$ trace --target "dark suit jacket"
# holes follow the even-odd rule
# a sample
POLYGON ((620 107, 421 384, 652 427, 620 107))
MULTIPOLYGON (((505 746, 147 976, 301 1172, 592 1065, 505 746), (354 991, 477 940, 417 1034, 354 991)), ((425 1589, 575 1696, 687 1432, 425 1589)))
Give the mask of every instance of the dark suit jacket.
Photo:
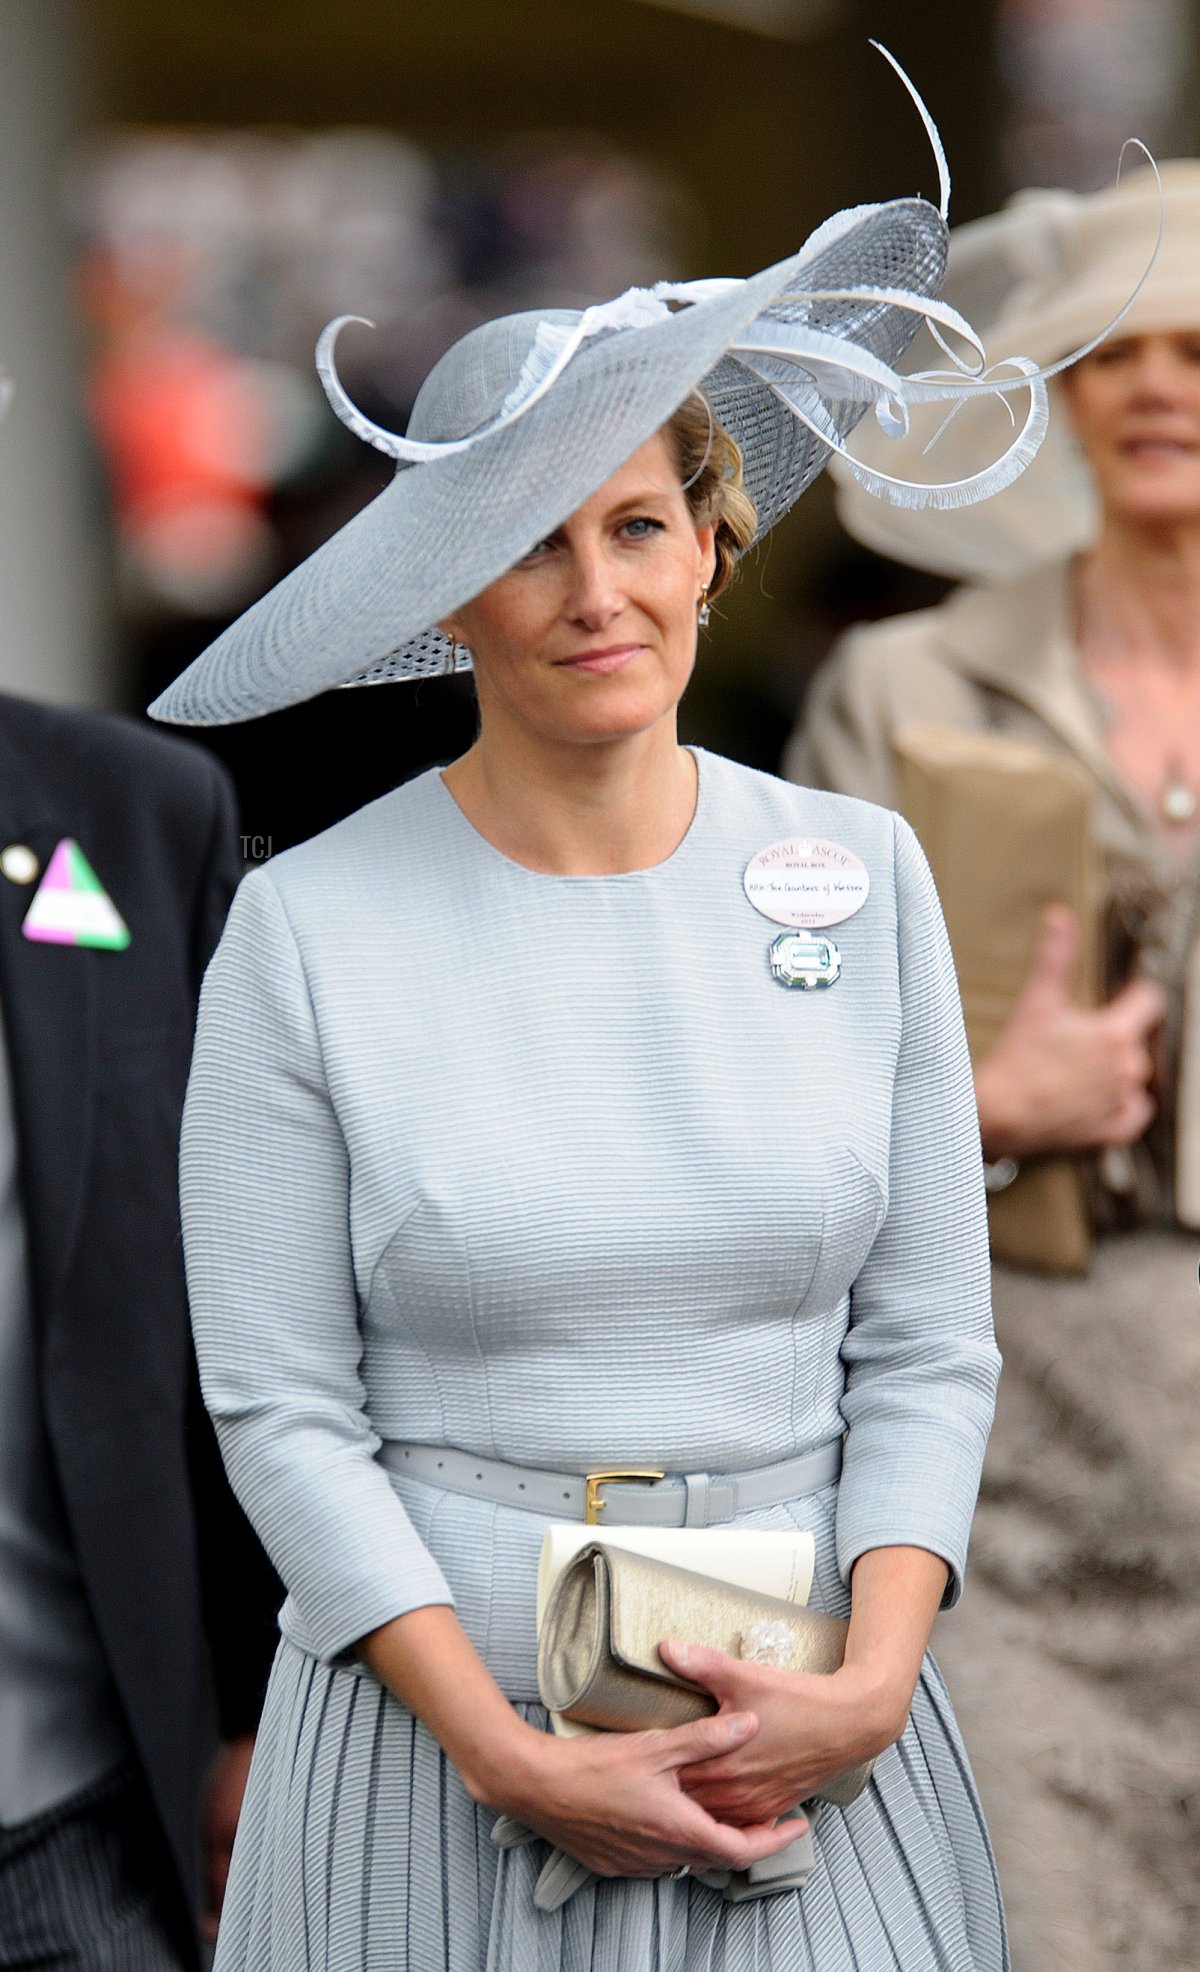
POLYGON ((0 695, 0 844, 25 843, 45 866, 60 838, 75 838, 132 932, 124 953, 31 942, 19 930, 36 888, 0 879, 0 992, 11 1067, 42 1395, 54 1463, 87 1594, 165 1840, 164 1899, 193 1946, 196 1873, 205 1631, 224 1735, 253 1730, 274 1645, 279 1588, 229 1492, 199 1396, 188 1325, 177 1209, 177 1139, 198 991, 239 873, 232 794, 224 774, 202 750, 119 719, 46 707, 0 695))

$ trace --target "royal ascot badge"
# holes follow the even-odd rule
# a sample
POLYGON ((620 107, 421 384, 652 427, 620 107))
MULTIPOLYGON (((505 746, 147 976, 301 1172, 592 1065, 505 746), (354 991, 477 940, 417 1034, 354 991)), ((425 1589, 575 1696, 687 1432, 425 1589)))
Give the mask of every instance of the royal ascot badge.
POLYGON ((841 957, 837 945, 830 939, 808 932, 784 932, 770 944, 768 956, 773 977, 783 986, 805 990, 825 989, 837 982, 841 972, 841 957))
POLYGON ((792 928, 819 929, 839 924, 857 913, 867 901, 871 881, 865 865, 855 853, 834 842, 808 836, 779 840, 756 854, 746 868, 743 881, 747 898, 760 913, 775 922, 792 928))
POLYGON ((22 935, 33 942, 124 951, 131 942, 131 934, 78 844, 68 837, 58 843, 22 923, 22 935))

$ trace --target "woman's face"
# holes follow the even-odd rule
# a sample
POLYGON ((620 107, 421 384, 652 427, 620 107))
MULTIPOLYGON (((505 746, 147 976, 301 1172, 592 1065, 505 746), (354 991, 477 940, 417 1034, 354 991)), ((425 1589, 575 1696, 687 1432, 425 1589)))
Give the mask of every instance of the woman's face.
POLYGON ((1109 515, 1135 522, 1168 524, 1200 520, 1200 334, 1200 330, 1149 333, 1112 338, 1064 374, 1062 385, 1076 434, 1094 474, 1103 507, 1109 515))
POLYGON ((668 442, 662 432, 655 435, 551 536, 440 627, 474 652, 476 682, 484 732, 509 722, 553 743, 599 743, 641 733, 674 712, 694 665, 699 600, 714 570, 713 528, 693 521, 668 442))

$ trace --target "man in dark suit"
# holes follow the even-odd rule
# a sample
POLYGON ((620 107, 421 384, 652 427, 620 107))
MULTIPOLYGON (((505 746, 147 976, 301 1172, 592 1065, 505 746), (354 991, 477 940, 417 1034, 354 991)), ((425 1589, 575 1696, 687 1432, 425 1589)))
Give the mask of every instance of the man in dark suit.
POLYGON ((162 1972, 196 1966, 205 1633, 222 1743, 210 1778, 205 1815, 211 1902, 219 1891, 274 1641, 279 1588, 228 1490, 199 1398, 187 1319, 176 1201, 176 1147, 198 989, 239 873, 234 808, 225 775, 200 749, 111 717, 52 709, 0 695, 0 1966, 88 1968, 88 1972, 162 1972))

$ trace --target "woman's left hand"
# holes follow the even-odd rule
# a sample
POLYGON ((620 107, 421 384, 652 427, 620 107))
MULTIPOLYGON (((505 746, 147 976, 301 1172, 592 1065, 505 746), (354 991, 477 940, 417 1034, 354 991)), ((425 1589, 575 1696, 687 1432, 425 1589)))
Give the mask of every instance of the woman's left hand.
POLYGON ((752 1740, 734 1752, 679 1770, 679 1783, 709 1814, 731 1825, 756 1824, 787 1812, 829 1780, 883 1751, 903 1732, 912 1693, 896 1694, 856 1667, 844 1666, 834 1674, 805 1674, 744 1661, 709 1648, 668 1640, 659 1649, 669 1669, 712 1692, 723 1712, 753 1713, 760 1728, 752 1740))

